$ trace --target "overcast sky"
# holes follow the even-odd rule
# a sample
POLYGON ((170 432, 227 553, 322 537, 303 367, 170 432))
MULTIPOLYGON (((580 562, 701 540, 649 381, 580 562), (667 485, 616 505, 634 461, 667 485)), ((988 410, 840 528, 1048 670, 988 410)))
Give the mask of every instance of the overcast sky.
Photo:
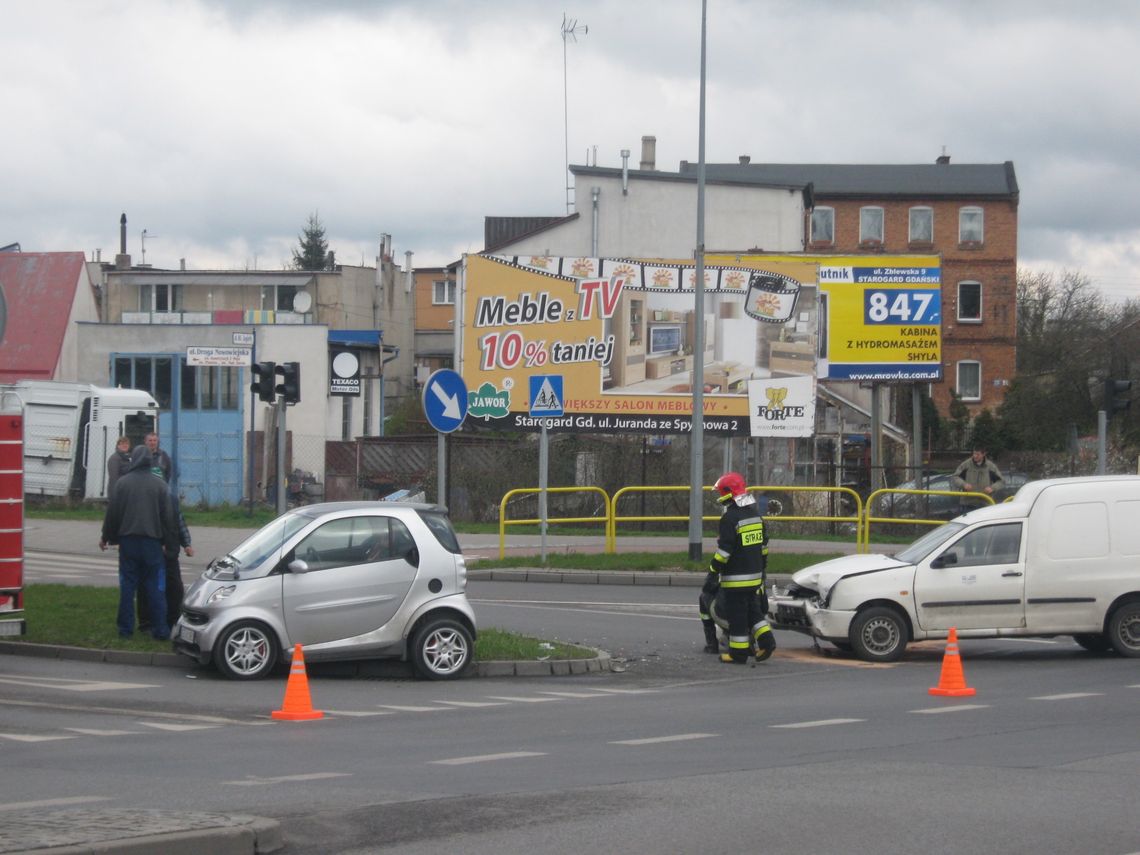
MULTIPOLYGON (((281 269, 310 213, 317 211, 340 263, 373 265, 381 233, 391 233, 398 264, 409 249, 417 267, 443 264, 482 249, 484 215, 564 215, 567 111, 569 161, 619 167, 622 147, 639 159, 641 136, 656 135, 658 169, 697 161, 701 0, 358 0, 0 0, 0 168, 0 245, 19 241, 24 251, 100 250, 107 261, 118 251, 120 213, 128 215, 128 250, 138 264, 146 228, 146 262, 160 267, 281 269), (583 29, 566 47, 568 102, 564 103, 563 13, 583 29)), ((1114 298, 1140 294, 1140 1, 914 0, 887 3, 846 0, 708 0, 706 161, 810 163, 931 163, 945 149, 956 164, 1014 162, 1021 193, 1019 256, 1024 267, 1085 272, 1114 298)))

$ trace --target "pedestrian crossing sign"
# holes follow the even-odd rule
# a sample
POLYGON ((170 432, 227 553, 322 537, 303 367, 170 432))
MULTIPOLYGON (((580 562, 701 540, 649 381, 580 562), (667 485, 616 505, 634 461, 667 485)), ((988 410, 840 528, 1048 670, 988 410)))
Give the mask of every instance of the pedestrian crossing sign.
POLYGON ((536 418, 561 417, 564 412, 563 385, 563 375, 533 375, 529 377, 530 409, 530 416, 536 418))

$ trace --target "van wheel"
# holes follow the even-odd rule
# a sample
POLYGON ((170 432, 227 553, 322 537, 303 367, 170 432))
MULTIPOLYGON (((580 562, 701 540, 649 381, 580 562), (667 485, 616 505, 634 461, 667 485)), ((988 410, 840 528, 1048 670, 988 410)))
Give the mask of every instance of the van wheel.
POLYGON ((418 675, 428 680, 447 680, 459 678, 470 663, 473 656, 473 639, 468 629, 459 621, 449 618, 438 618, 427 620, 413 635, 411 643, 411 659, 418 675))
POLYGON ((1086 650, 1095 653, 1108 653, 1112 648, 1111 642, 1104 634, 1078 634, 1073 636, 1075 642, 1080 646, 1086 650))
POLYGON ((278 644, 275 635, 263 625, 254 621, 238 621, 223 632, 215 646, 212 657, 218 670, 226 677, 237 680, 251 680, 264 678, 272 671, 278 659, 278 644))
POLYGON ((849 631, 849 639, 853 650, 860 659, 872 662, 895 662, 903 656, 908 639, 908 631, 903 618, 892 608, 879 606, 866 609, 855 616, 849 631))
POLYGON ((1140 601, 1131 601, 1123 604, 1113 612, 1108 624, 1108 637, 1112 646, 1120 655, 1133 658, 1140 657, 1140 601))

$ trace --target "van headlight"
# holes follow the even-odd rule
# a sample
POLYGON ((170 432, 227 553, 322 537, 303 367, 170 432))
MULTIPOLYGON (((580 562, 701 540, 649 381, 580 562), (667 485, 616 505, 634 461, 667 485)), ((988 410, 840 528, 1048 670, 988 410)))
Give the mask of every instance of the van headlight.
POLYGON ((236 585, 230 585, 216 589, 207 599, 207 605, 210 605, 227 598, 233 594, 236 590, 236 585))

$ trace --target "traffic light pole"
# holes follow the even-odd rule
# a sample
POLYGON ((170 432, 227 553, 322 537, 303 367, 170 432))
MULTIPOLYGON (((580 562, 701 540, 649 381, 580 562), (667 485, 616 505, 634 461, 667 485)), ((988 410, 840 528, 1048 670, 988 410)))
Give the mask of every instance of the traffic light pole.
POLYGON ((279 516, 287 511, 287 491, 285 459, 287 434, 286 429, 286 402, 283 397, 276 400, 277 414, 277 443, 276 466, 277 496, 277 512, 279 516))

